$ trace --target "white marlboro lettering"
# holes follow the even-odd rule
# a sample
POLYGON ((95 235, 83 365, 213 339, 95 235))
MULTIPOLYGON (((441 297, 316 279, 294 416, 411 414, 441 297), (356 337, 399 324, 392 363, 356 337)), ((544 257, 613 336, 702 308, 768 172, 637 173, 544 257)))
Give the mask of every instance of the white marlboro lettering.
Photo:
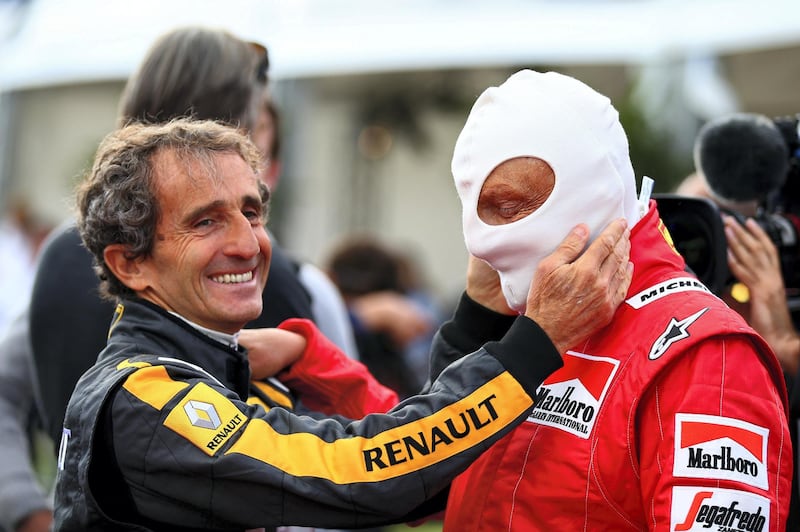
POLYGON ((732 480, 763 489, 768 489, 767 454, 769 430, 738 419, 696 414, 680 414, 676 414, 675 447, 673 474, 677 477, 701 478, 715 480, 732 480))
POLYGON ((537 391, 533 410, 526 421, 560 429, 584 439, 588 438, 595 424, 599 410, 618 367, 619 361, 612 358, 595 356, 569 351, 564 356, 564 366, 548 378, 537 391))

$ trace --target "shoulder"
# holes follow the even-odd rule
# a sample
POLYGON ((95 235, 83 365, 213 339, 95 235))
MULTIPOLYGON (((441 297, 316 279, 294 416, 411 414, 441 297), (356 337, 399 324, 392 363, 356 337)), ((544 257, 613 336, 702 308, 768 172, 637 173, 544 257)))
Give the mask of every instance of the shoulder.
POLYGON ((693 277, 683 276, 658 282, 628 297, 623 305, 623 311, 619 313, 621 325, 641 343, 648 348, 647 358, 652 361, 663 357, 672 358, 709 338, 734 335, 757 336, 753 330, 740 315, 732 310, 720 299, 714 295, 699 281, 693 277))

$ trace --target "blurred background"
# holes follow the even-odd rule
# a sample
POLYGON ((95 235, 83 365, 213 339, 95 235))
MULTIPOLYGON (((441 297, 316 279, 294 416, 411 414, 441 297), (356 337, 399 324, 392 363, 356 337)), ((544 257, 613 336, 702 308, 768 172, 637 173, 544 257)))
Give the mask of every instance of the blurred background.
POLYGON ((370 232, 414 258, 432 294, 448 307, 462 290, 466 257, 460 226, 460 206, 450 175, 451 151, 473 101, 485 87, 498 84, 519 68, 554 70, 575 76, 613 99, 628 133, 636 173, 654 178, 656 191, 669 191, 692 170, 691 148, 698 128, 710 118, 735 111, 759 112, 772 117, 800 113, 800 0, 492 0, 408 0, 390 3, 359 0, 136 0, 0 0, 0 216, 23 220, 37 236, 71 215, 71 190, 89 165, 99 140, 114 128, 118 99, 124 83, 157 35, 177 26, 199 24, 225 29, 269 47, 272 91, 282 114, 283 173, 269 223, 285 248, 298 258, 321 264, 337 241, 349 234, 370 232))

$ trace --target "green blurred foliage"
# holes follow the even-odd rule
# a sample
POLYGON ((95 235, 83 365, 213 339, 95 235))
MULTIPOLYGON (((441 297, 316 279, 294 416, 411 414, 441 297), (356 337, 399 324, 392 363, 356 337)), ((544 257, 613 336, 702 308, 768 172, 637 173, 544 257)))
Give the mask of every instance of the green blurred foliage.
POLYGON ((629 94, 624 99, 618 102, 616 106, 620 115, 620 120, 628 136, 630 156, 638 181, 644 175, 655 179, 654 192, 670 192, 688 175, 694 171, 691 153, 681 153, 670 134, 664 130, 654 127, 634 101, 629 94))

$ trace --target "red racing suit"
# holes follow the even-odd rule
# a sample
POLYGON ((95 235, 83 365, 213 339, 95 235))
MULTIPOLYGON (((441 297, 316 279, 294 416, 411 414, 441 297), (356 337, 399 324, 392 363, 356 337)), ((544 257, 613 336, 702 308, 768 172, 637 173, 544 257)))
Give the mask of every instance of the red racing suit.
POLYGON ((790 500, 792 456, 787 419, 786 392, 781 370, 771 350, 743 319, 686 272, 653 203, 649 212, 631 231, 631 259, 636 267, 627 300, 621 305, 610 325, 564 355, 565 365, 542 384, 527 422, 500 441, 453 482, 445 517, 444 531, 553 531, 610 530, 699 531, 784 530, 790 500))

